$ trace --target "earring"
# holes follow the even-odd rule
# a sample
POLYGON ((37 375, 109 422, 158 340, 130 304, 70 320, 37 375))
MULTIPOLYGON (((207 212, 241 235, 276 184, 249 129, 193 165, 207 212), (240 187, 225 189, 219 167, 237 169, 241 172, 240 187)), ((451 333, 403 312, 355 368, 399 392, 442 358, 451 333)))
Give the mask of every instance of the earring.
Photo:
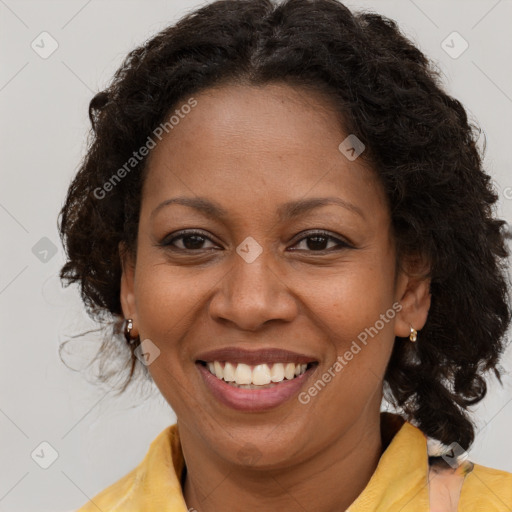
POLYGON ((417 330, 410 326, 410 333, 409 338, 411 342, 416 342, 417 338, 417 330))
POLYGON ((133 328, 133 320, 131 319, 126 319, 125 321, 125 325, 124 332, 127 343, 131 343, 132 341, 131 335, 131 331, 133 328))

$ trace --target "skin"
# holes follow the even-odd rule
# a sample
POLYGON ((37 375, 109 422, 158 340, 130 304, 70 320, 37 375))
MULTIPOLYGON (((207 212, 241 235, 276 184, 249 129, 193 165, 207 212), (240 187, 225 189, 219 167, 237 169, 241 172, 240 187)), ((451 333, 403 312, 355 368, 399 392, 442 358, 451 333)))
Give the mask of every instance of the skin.
POLYGON ((429 280, 413 276, 411 267, 397 272, 395 247, 385 194, 374 172, 360 158, 350 162, 337 148, 346 137, 328 99, 315 92, 280 84, 260 86, 227 85, 194 96, 198 104, 150 153, 142 197, 136 259, 124 252, 121 299, 124 316, 135 320, 132 335, 153 341, 161 354, 148 366, 154 381, 175 412, 188 472, 184 493, 187 505, 203 512, 226 510, 260 511, 265 510, 327 512, 345 510, 365 488, 381 457, 380 410, 384 374, 396 336, 407 337, 412 324, 418 331, 424 326, 430 305, 429 280), (269 411, 254 413, 233 410, 213 399, 194 363, 201 352, 228 346, 255 348, 276 347, 307 354, 320 362, 307 384, 315 383, 366 327, 370 327, 398 301, 403 309, 306 405, 294 398, 269 411), (327 196, 340 198, 358 208, 360 213, 336 204, 319 207, 286 221, 277 216, 278 207, 288 201, 327 196), (203 197, 219 204, 229 215, 219 220, 184 205, 167 205, 151 215, 160 203, 176 196, 203 197), (235 249, 250 235, 264 250, 251 264, 240 257, 235 249), (201 229, 204 239, 175 239, 174 248, 158 245, 182 229, 201 229), (326 230, 331 237, 315 243, 303 234, 307 230, 326 230), (241 449, 256 451, 251 460, 241 457, 241 449))

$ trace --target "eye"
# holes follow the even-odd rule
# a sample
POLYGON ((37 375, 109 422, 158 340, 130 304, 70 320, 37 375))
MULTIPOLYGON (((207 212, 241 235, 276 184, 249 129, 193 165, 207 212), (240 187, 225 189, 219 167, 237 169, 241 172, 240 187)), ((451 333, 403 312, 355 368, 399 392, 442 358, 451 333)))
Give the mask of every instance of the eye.
MULTIPOLYGON (((298 244, 299 244, 305 241, 306 251, 314 252, 331 251, 333 247, 326 247, 326 245, 329 245, 329 241, 334 242, 334 249, 337 247, 341 249, 352 247, 348 243, 335 237, 334 237, 327 232, 321 231, 314 231, 316 232, 311 232, 305 237, 299 240, 298 244)), ((303 250, 303 249, 297 249, 299 250, 303 250)), ((292 249, 293 250, 298 250, 296 249, 292 249)))
MULTIPOLYGON (((188 230, 179 232, 170 238, 167 238, 159 245, 180 251, 195 251, 209 249, 216 247, 210 238, 206 236, 203 232, 195 230, 188 230), (210 241, 213 245, 212 247, 204 247, 205 242, 210 241)), ((337 247, 341 249, 353 247, 348 243, 335 237, 324 231, 314 231, 309 233, 298 241, 296 245, 305 242, 305 248, 291 250, 304 250, 307 252, 316 252, 331 251, 337 247), (329 243, 334 243, 334 247, 328 247, 329 243)))
POLYGON ((179 250, 187 251, 188 250, 196 250, 209 249, 209 247, 203 247, 203 245, 207 240, 211 242, 210 238, 207 237, 203 232, 194 230, 189 230, 180 232, 171 238, 166 238, 160 245, 167 247, 170 246, 179 250), (181 241, 182 247, 178 246, 174 243, 177 241, 181 241))

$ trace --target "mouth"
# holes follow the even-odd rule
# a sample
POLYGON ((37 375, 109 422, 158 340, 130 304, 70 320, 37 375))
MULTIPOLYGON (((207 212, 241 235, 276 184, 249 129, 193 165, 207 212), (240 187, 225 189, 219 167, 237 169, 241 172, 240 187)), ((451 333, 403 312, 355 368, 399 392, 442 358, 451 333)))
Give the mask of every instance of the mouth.
POLYGON ((310 356, 283 350, 273 349, 267 349, 256 351, 250 351, 243 349, 226 348, 199 355, 195 362, 206 386, 217 400, 231 408, 248 412, 262 411, 277 407, 299 392, 318 366, 319 362, 310 356))
POLYGON ((268 389, 276 386, 283 381, 290 381, 304 374, 316 364, 316 362, 304 363, 266 363, 254 365, 249 365, 244 363, 213 361, 214 362, 198 361, 199 364, 208 369, 211 374, 233 387, 240 389, 268 389))

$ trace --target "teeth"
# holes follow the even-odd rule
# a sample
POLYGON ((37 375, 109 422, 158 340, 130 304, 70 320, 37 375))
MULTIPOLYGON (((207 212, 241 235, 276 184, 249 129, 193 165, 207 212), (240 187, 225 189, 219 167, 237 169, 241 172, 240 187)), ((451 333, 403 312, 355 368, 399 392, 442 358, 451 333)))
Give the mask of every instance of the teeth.
POLYGON ((220 376, 219 377, 223 375, 223 369, 221 364, 217 361, 215 361, 214 364, 214 368, 216 376, 220 376))
MULTIPOLYGON (((238 364, 235 371, 235 383, 240 384, 252 384, 252 372, 251 367, 245 364, 238 364)), ((219 374, 216 370, 216 376, 223 379, 223 371, 219 374)))
POLYGON ((285 377, 286 379, 290 380, 294 378, 295 374, 295 365, 292 363, 287 363, 284 369, 285 377))
POLYGON ((271 383, 271 374, 269 366, 266 364, 262 364, 255 366, 252 372, 252 383, 256 385, 265 385, 271 383))
POLYGON ((231 363, 227 362, 226 362, 224 367, 223 376, 224 380, 227 382, 234 382, 235 380, 235 368, 231 363))
POLYGON ((267 364, 259 364, 255 366, 251 366, 243 363, 235 363, 214 361, 207 364, 209 371, 218 378, 237 386, 247 387, 273 385, 272 383, 278 383, 284 380, 290 380, 305 373, 308 364, 281 363, 267 364))
POLYGON ((283 364, 278 363, 280 364, 275 364, 272 366, 271 373, 271 378, 272 382, 280 382, 285 379, 284 378, 284 368, 283 364))
POLYGON ((299 365, 295 365, 295 370, 294 375, 297 376, 305 372, 307 368, 307 364, 303 364, 299 365))

